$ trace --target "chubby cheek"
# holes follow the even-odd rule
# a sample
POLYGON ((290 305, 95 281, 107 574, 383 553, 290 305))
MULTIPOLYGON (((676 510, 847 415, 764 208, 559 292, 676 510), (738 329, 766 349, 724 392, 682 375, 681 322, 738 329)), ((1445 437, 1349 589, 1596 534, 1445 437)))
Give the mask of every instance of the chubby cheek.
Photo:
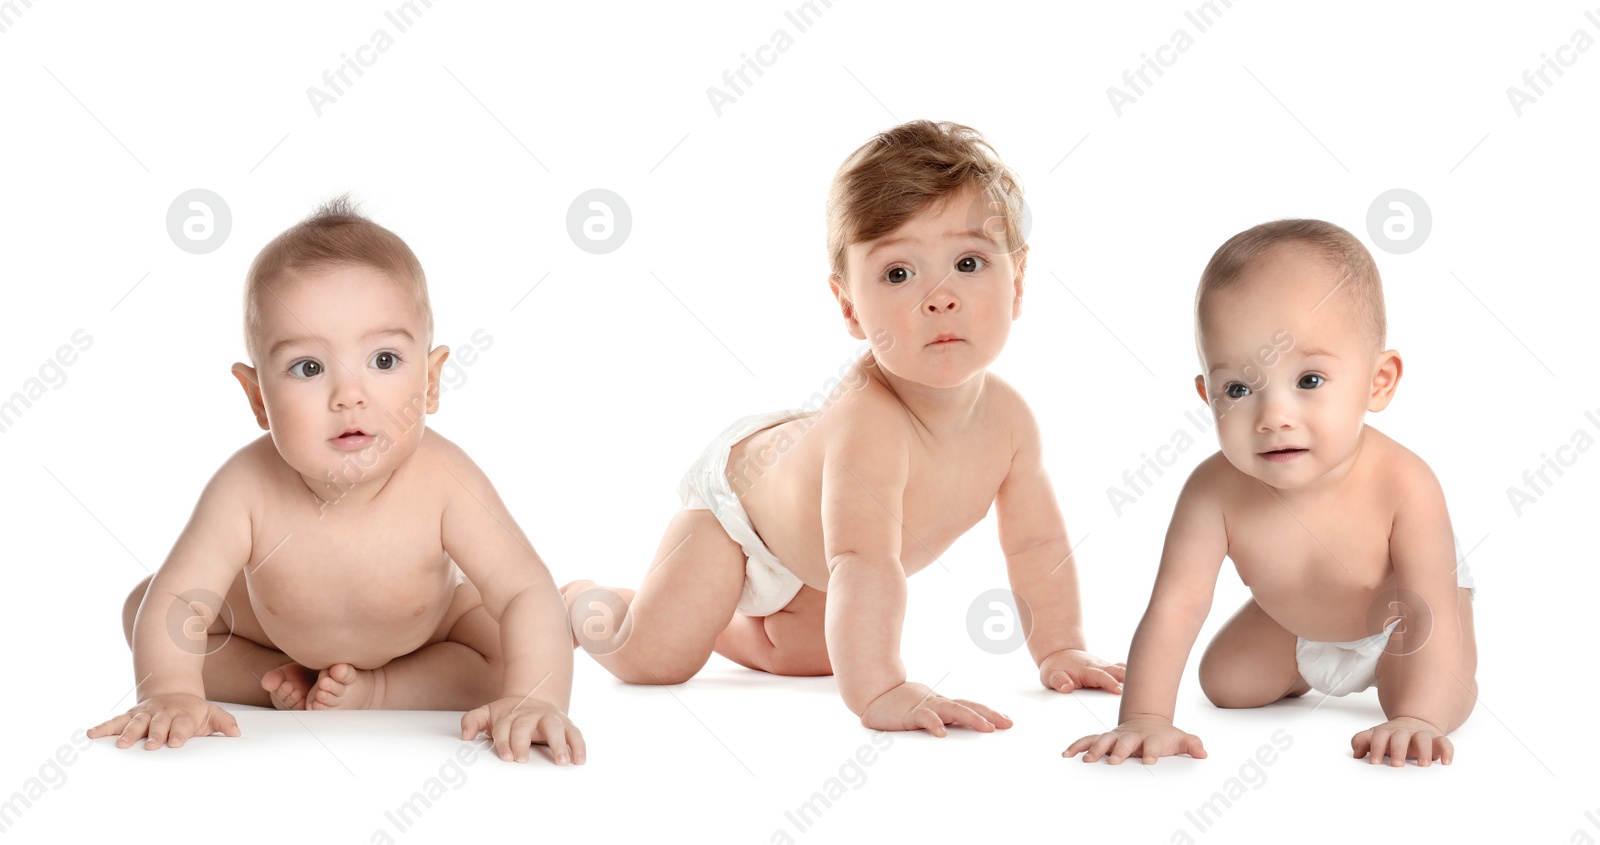
POLYGON ((381 403, 378 407, 382 417, 375 422, 395 441, 417 440, 421 438, 425 422, 427 407, 426 380, 414 383, 409 381, 395 385, 383 395, 381 403))
POLYGON ((989 328, 986 339, 987 344, 997 354, 1007 341, 1012 325, 1008 303, 1006 310, 996 310, 987 315, 984 322, 989 328))
POLYGON ((286 391, 276 391, 263 395, 269 424, 276 438, 280 435, 289 440, 296 441, 303 439, 309 429, 314 428, 314 418, 319 410, 312 405, 312 397, 301 395, 286 391))
POLYGON ((292 414, 281 414, 269 417, 272 439, 279 453, 288 464, 301 473, 318 477, 324 474, 326 461, 321 449, 324 437, 318 429, 307 420, 297 418, 292 414))
POLYGON ((1333 444, 1342 449, 1353 450, 1359 442, 1362 425, 1362 416, 1358 415, 1352 416, 1344 414, 1328 414, 1316 419, 1312 428, 1312 435, 1319 442, 1333 444))
POLYGON ((1243 414, 1235 412, 1223 416, 1218 422, 1219 442, 1226 456, 1235 461, 1244 461, 1253 456, 1253 440, 1249 423, 1243 414))
POLYGON ((1348 439, 1352 443, 1359 432, 1360 413, 1352 416, 1354 396, 1340 395, 1324 389, 1319 396, 1307 397, 1299 409, 1301 424, 1308 436, 1324 447, 1339 445, 1348 439))
POLYGON ((914 335, 911 320, 902 318, 891 309, 886 310, 881 307, 875 310, 866 312, 857 309, 856 319, 867 341, 872 342, 880 359, 887 360, 894 360, 896 351, 902 351, 910 348, 914 335))

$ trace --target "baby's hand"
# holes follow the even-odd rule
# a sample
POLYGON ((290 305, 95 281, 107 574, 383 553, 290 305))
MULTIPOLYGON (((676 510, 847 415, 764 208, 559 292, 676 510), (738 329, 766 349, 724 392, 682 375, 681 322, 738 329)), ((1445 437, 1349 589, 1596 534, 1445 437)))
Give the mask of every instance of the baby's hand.
POLYGON ((1367 756, 1372 764, 1381 764, 1387 752, 1392 767, 1404 767, 1407 757, 1415 757, 1419 766, 1428 767, 1434 759, 1448 765, 1453 761, 1453 745, 1442 730, 1420 719, 1401 716, 1355 735, 1352 739, 1353 756, 1357 759, 1367 756))
POLYGON ((1083 762, 1092 763, 1105 756, 1109 764, 1117 765, 1133 755, 1141 756, 1145 765, 1154 764, 1160 756, 1173 756, 1183 753, 1197 759, 1207 757, 1199 738, 1174 727, 1168 720, 1154 716, 1139 716, 1127 720, 1114 729, 1101 734, 1085 736, 1074 742, 1061 756, 1068 757, 1084 752, 1083 762))
POLYGON ((241 735, 235 719, 229 712, 206 700, 192 694, 158 694, 140 702, 126 713, 101 723, 87 732, 89 739, 121 733, 115 744, 120 748, 127 748, 140 738, 148 737, 145 748, 151 750, 167 745, 173 748, 181 747, 189 737, 212 735, 219 732, 232 738, 241 735))
POLYGON ((1063 649, 1046 657, 1040 664, 1040 680, 1048 688, 1065 693, 1085 687, 1101 688, 1120 695, 1125 677, 1126 663, 1108 663, 1082 650, 1076 649, 1063 649))
POLYGON ((949 699, 934 693, 924 684, 905 682, 881 695, 868 705, 860 720, 865 727, 887 731, 926 730, 938 737, 946 736, 945 725, 960 724, 982 732, 991 732, 997 728, 1010 728, 1013 723, 1010 718, 976 702, 949 699))
POLYGON ((482 731, 493 739, 497 756, 506 761, 526 762, 529 758, 529 747, 535 742, 542 742, 548 746, 558 766, 569 763, 581 764, 585 762, 586 750, 582 735, 565 713, 550 703, 525 697, 520 700, 504 697, 469 712, 462 719, 462 740, 472 740, 482 731))

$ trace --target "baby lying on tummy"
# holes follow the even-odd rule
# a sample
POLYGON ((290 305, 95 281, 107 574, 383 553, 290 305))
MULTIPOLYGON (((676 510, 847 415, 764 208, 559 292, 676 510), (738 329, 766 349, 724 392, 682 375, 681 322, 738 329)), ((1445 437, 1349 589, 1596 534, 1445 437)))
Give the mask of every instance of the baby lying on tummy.
POLYGON ((277 237, 254 259, 246 285, 246 340, 252 364, 232 367, 265 434, 238 451, 214 474, 162 568, 130 594, 124 621, 134 656, 138 704, 89 731, 91 738, 119 734, 117 746, 178 747, 193 736, 240 734, 234 718, 211 700, 288 708, 462 709, 462 739, 488 732, 501 759, 527 761, 531 742, 545 742, 557 764, 585 762, 585 742, 567 716, 573 662, 565 610, 551 577, 484 474, 460 448, 424 425, 425 416, 436 411, 447 346, 431 348, 433 320, 421 265, 402 239, 355 212, 342 198, 277 237))

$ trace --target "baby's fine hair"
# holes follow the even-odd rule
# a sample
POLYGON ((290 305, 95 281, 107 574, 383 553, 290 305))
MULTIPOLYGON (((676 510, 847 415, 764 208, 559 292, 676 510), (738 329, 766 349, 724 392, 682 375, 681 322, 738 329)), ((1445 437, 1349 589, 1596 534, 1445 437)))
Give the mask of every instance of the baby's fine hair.
POLYGON ((366 266, 382 272, 409 291, 425 321, 424 349, 432 345, 433 319, 423 268, 411 249, 397 235, 364 216, 346 194, 325 203, 309 216, 277 236, 260 251, 248 269, 245 290, 245 342, 253 362, 260 363, 258 345, 262 297, 274 295, 270 289, 296 271, 347 266, 366 266))
POLYGON ((1197 327, 1202 322, 1209 299, 1215 294, 1234 286, 1252 262, 1277 245, 1296 244, 1314 250, 1339 272, 1337 287, 1327 293, 1350 297, 1353 312, 1364 322, 1378 349, 1382 349, 1386 338, 1386 319, 1381 280, 1377 266, 1364 244, 1348 231, 1334 224, 1314 219, 1284 219, 1258 225, 1234 235, 1215 251, 1200 278, 1195 304, 1197 327))
POLYGON ((876 239, 892 232, 925 209, 970 187, 988 201, 1003 230, 1006 249, 1020 261, 1027 252, 1022 229, 1023 201, 1021 185, 978 131, 957 123, 916 120, 883 131, 855 151, 842 164, 831 183, 827 204, 827 247, 831 273, 845 280, 845 254, 848 244, 876 239))

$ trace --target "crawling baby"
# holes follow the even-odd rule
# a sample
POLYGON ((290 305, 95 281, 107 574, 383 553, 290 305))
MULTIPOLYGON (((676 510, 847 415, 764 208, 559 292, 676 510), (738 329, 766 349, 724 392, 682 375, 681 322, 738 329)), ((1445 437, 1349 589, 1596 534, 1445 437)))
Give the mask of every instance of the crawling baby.
POLYGON ((1206 754, 1198 738, 1173 726, 1175 699, 1185 661, 1209 610, 1222 559, 1231 558, 1253 597, 1219 631, 1199 664, 1200 687, 1216 706, 1254 708, 1311 691, 1338 696, 1375 686, 1386 721, 1352 737, 1353 756, 1397 766, 1453 761, 1450 734, 1474 708, 1477 690, 1471 576, 1458 556, 1441 486, 1424 460, 1364 422, 1365 413, 1381 411, 1392 401, 1402 373, 1401 356, 1384 348, 1386 323, 1379 271, 1357 238, 1337 226, 1317 220, 1283 220, 1245 230, 1219 248, 1202 275, 1195 305, 1201 373, 1194 384, 1216 416, 1221 451, 1198 465, 1182 490, 1169 528, 1152 597, 1131 645, 1125 695, 1117 728, 1078 739, 1064 752, 1090 761, 1206 754))
POLYGON ((1042 458, 1040 430, 1021 395, 987 369, 1000 353, 1021 307, 1025 257, 1020 186, 977 131, 956 124, 915 121, 881 133, 847 158, 835 177, 828 205, 830 284, 848 332, 868 347, 819 406, 742 417, 714 437, 678 484, 680 502, 638 591, 577 581, 562 588, 572 615, 575 642, 618 678, 640 684, 680 684, 698 672, 713 650, 744 666, 780 675, 835 675, 845 704, 869 729, 945 731, 950 724, 987 732, 1012 726, 1011 719, 983 704, 950 697, 909 679, 899 654, 908 578, 930 565, 994 506, 1012 589, 1034 621, 1027 643, 1044 686, 1064 692, 1088 686, 1118 691, 1123 670, 1086 652, 1073 554, 1042 458))

